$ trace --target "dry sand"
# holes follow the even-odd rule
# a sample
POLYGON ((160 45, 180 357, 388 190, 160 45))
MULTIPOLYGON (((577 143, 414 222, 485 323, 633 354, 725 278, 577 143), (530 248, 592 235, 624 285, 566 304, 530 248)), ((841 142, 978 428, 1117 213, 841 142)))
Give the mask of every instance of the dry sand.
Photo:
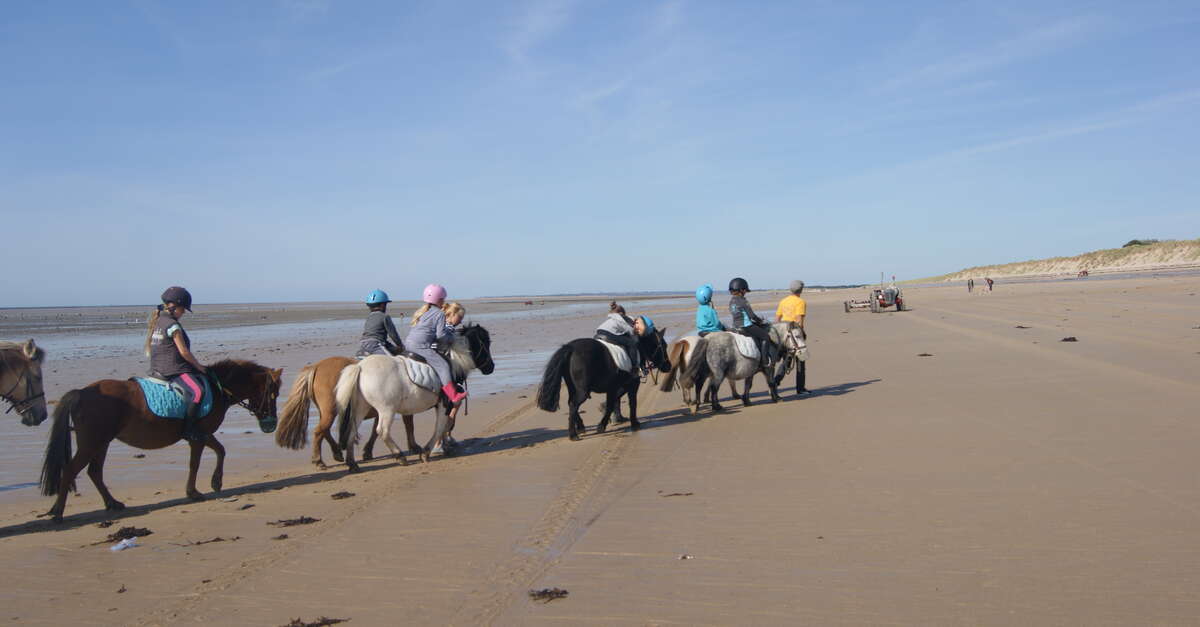
MULTIPOLYGON (((644 387, 640 402, 646 428, 565 440, 565 411, 552 415, 532 408, 532 389, 477 400, 457 432, 469 444, 465 456, 403 467, 383 460, 369 463, 363 475, 313 471, 302 451, 287 468, 246 469, 231 456, 224 501, 183 502, 181 471, 140 485, 114 468, 108 483, 131 509, 109 517, 85 478, 61 526, 33 517, 50 503, 34 496, 0 504, 1 618, 24 624, 284 624, 293 618, 348 617, 351 625, 434 624, 1194 624, 1200 611, 1200 460, 1199 456, 1200 278, 1174 277, 998 286, 996 293, 968 295, 962 287, 906 288, 912 312, 842 314, 840 292, 809 295, 812 356, 808 385, 816 394, 771 405, 760 394, 752 407, 691 417, 677 396, 644 387), (151 528, 140 547, 114 554, 97 541, 124 524, 151 528), (570 596, 546 603, 530 601, 529 589, 566 588, 570 596), (280 530, 267 522, 305 515, 320 521, 280 530), (356 493, 343 501, 329 497, 340 490, 356 493), (219 536, 227 541, 184 547, 219 536)), ((593 401, 584 417, 590 425, 599 418, 593 401)))

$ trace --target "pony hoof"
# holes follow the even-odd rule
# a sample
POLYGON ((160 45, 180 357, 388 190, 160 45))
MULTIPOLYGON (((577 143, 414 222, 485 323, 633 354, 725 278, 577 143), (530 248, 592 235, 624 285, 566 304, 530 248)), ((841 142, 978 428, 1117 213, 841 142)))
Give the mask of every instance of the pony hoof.
POLYGON ((430 453, 426 450, 422 449, 418 455, 422 463, 428 463, 430 460, 430 453))
POLYGON ((44 516, 48 516, 51 518, 51 522, 57 524, 61 524, 63 521, 63 515, 60 513, 56 513, 52 511, 42 515, 44 516))
POLYGON ((198 492, 190 493, 187 495, 190 500, 194 501, 199 502, 207 500, 205 496, 198 492))
POLYGON ((106 510, 111 511, 118 511, 123 510, 127 507, 121 501, 114 501, 107 505, 106 506, 106 510))
POLYGON ((367 461, 371 461, 373 458, 373 454, 369 452, 364 452, 364 453, 361 458, 363 462, 367 461))
MULTIPOLYGON (((314 466, 320 470, 324 470, 328 469, 328 466, 322 461, 316 461, 318 462, 313 462, 314 466)), ((340 460, 338 461, 342 461, 344 460, 340 460)))
POLYGON ((607 429, 607 425, 602 424, 597 426, 596 431, 597 434, 605 433, 607 429))
POLYGON ((631 422, 630 426, 630 430, 633 431, 637 431, 641 429, 641 425, 640 422, 631 422))
POLYGON ((579 435, 575 434, 572 434, 568 436, 571 441, 578 441, 581 439, 579 435))
POLYGON ((405 456, 401 455, 397 455, 396 459, 401 466, 408 466, 408 462, 405 456))
POLYGON ((348 466, 348 473, 351 474, 356 474, 362 472, 360 467, 357 465, 350 465, 352 466, 348 466))

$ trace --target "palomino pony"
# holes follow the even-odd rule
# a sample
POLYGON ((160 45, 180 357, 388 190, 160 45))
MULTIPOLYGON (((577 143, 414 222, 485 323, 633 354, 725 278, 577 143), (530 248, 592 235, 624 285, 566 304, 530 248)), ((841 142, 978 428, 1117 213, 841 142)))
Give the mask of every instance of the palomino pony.
MULTIPOLYGON (((358 359, 336 356, 324 359, 303 369, 294 383, 280 416, 279 427, 275 435, 277 445, 284 448, 299 449, 307 444, 307 429, 311 405, 315 401, 319 415, 319 423, 313 432, 312 463, 320 469, 327 468, 321 454, 322 442, 328 443, 334 460, 344 462, 341 448, 330 432, 337 414, 335 407, 334 388, 343 368, 357 363, 358 359)), ((422 449, 415 441, 413 414, 404 414, 403 419, 409 448, 412 453, 419 454, 422 449)), ((377 435, 373 428, 371 437, 364 449, 363 460, 371 459, 371 451, 377 435)), ((363 420, 377 419, 377 413, 372 407, 363 420)))
MULTIPOLYGON (((641 381, 637 373, 639 364, 633 364, 634 373, 619 368, 607 348, 598 340, 591 338, 580 338, 563 345, 551 357, 544 371, 543 380, 538 391, 537 404, 540 409, 550 412, 558 412, 561 383, 567 386, 569 411, 568 430, 570 440, 578 440, 586 428, 579 414, 579 408, 593 393, 606 393, 604 414, 597 427, 597 433, 605 432, 612 413, 619 405, 621 396, 626 395, 629 401, 631 431, 641 428, 637 416, 637 394, 641 381)), ((651 333, 638 337, 639 353, 660 371, 667 372, 671 366, 667 358, 667 347, 664 339, 665 329, 656 329, 651 333)))
MULTIPOLYGON (((713 412, 723 410, 718 400, 720 385, 725 379, 736 380, 745 380, 744 390, 740 400, 747 406, 751 403, 749 394, 753 377, 757 373, 762 372, 767 381, 772 401, 780 401, 773 375, 774 366, 763 366, 759 359, 751 359, 741 354, 731 332, 716 332, 708 335, 697 342, 681 379, 681 385, 695 386, 694 412, 698 412, 705 399, 711 400, 713 412), (705 379, 712 377, 707 392, 702 394, 705 379)), ((770 326, 768 331, 771 342, 777 347, 783 347, 788 328, 788 323, 775 323, 770 326)), ((764 346, 764 350, 775 351, 772 347, 764 346)))
MULTIPOLYGON (((131 380, 101 380, 84 388, 69 391, 60 400, 55 410, 41 478, 41 488, 44 495, 58 498, 47 514, 57 522, 61 522, 67 497, 79 472, 87 465, 89 476, 102 497, 107 510, 122 510, 125 506, 111 495, 103 480, 103 468, 109 445, 114 438, 136 448, 153 449, 166 447, 181 440, 184 420, 161 418, 150 412, 139 384, 131 380), (72 458, 70 433, 73 425, 79 451, 72 458)), ((202 442, 190 442, 190 463, 186 491, 189 498, 198 501, 206 499, 194 486, 204 446, 214 449, 218 460, 210 483, 214 492, 221 491, 225 448, 213 435, 223 422, 227 410, 234 405, 241 405, 257 418, 262 432, 269 433, 276 428, 276 403, 282 370, 268 368, 249 361, 226 359, 209 366, 209 373, 214 378, 212 410, 197 422, 197 427, 210 435, 202 442)))
MULTIPOLYGON (((405 362, 410 358, 372 355, 342 369, 335 387, 335 410, 340 419, 339 439, 349 471, 353 473, 360 470, 353 456, 359 427, 372 408, 378 416, 375 432, 402 464, 408 464, 403 452, 389 434, 394 414, 413 415, 438 406, 440 391, 423 388, 410 379, 405 362)), ((464 380, 470 371, 476 369, 488 376, 494 371, 490 335, 483 326, 469 324, 461 330, 449 351, 449 362, 454 379, 464 380)), ((418 447, 420 459, 426 462, 435 444, 441 442, 450 428, 448 407, 446 412, 438 412, 433 436, 424 448, 418 447)))
POLYGON ((22 416, 21 423, 28 426, 37 426, 47 418, 48 412, 43 387, 42 368, 45 352, 34 344, 34 340, 30 339, 26 343, 0 342, 0 398, 11 405, 5 413, 15 410, 22 416))

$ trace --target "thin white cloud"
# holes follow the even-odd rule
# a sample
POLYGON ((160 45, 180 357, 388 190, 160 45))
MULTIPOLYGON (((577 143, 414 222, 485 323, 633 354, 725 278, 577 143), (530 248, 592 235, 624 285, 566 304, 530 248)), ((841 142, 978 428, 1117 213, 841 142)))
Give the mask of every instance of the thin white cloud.
POLYGON ((559 31, 569 20, 574 1, 569 0, 540 0, 526 6, 524 12, 515 20, 513 25, 502 41, 502 48, 512 61, 522 64, 528 63, 531 51, 559 31))
POLYGON ((1090 16, 1079 16, 1062 20, 1027 31, 1015 37, 982 49, 961 53, 898 75, 884 82, 879 88, 884 91, 913 87, 928 86, 971 77, 977 74, 1048 54, 1079 43, 1088 39, 1104 27, 1105 20, 1090 16))

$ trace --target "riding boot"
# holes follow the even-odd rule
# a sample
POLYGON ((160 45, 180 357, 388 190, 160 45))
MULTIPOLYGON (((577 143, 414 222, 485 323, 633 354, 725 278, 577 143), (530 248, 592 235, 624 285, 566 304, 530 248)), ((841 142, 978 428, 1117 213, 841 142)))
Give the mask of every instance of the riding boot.
POLYGON ((458 403, 466 396, 465 392, 460 391, 458 387, 453 383, 448 383, 442 386, 441 390, 446 396, 451 403, 458 403))
POLYGON ((199 412, 199 404, 195 403, 188 403, 184 419, 182 438, 190 442, 202 442, 206 440, 208 436, 200 430, 198 424, 199 420, 197 416, 199 412))

